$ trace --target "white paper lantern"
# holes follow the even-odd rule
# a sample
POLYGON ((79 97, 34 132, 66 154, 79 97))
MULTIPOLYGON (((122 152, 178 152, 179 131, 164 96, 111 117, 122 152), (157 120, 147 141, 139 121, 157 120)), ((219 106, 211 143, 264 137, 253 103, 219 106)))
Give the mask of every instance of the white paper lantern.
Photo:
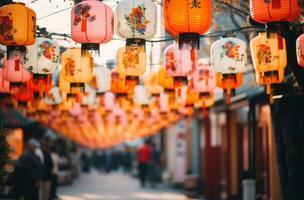
POLYGON ((147 88, 144 86, 139 85, 134 88, 134 92, 133 101, 135 105, 139 105, 143 106, 144 105, 148 105, 149 103, 149 99, 150 95, 147 88))
POLYGON ((60 91, 59 87, 53 87, 48 93, 46 96, 44 100, 47 105, 56 105, 62 102, 63 99, 60 91))
POLYGON ((95 67, 94 69, 94 73, 96 78, 97 90, 96 92, 99 93, 104 93, 110 90, 111 82, 111 71, 106 67, 95 67))
POLYGON ((155 34, 157 29, 157 8, 155 4, 150 0, 122 0, 117 4, 115 11, 115 30, 118 36, 127 39, 129 38, 148 39, 152 38, 155 34))
POLYGON ((246 43, 242 40, 236 38, 230 37, 226 37, 228 38, 224 38, 220 39, 213 43, 211 47, 211 65, 214 71, 223 74, 234 74, 243 72, 246 68, 247 60, 247 47, 246 43))
POLYGON ((27 47, 27 51, 26 55, 25 64, 24 66, 26 70, 31 72, 35 74, 51 74, 57 69, 59 62, 59 45, 55 41, 48 38, 40 37, 38 37, 35 44, 27 47))

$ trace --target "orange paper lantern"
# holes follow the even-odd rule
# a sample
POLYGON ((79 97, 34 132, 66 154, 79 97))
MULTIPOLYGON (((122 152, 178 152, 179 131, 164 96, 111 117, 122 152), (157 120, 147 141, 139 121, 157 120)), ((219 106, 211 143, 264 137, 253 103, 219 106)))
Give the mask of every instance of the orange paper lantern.
POLYGON ((31 9, 27 7, 22 3, 12 3, 5 5, 0 8, 0 43, 9 47, 7 53, 9 57, 11 51, 16 49, 21 50, 25 53, 25 46, 34 44, 35 40, 36 28, 36 16, 35 12, 31 9))
POLYGON ((273 0, 269 1, 263 0, 251 0, 250 3, 250 13, 253 19, 258 22, 264 24, 272 22, 290 22, 295 20, 299 17, 301 9, 300 5, 298 0, 273 0))
POLYGON ((199 39, 200 35, 208 31, 211 25, 212 17, 212 0, 165 0, 163 5, 164 11, 164 18, 166 30, 171 33, 174 37, 179 36, 179 44, 181 48, 185 44, 190 44, 193 46, 199 46, 199 39))

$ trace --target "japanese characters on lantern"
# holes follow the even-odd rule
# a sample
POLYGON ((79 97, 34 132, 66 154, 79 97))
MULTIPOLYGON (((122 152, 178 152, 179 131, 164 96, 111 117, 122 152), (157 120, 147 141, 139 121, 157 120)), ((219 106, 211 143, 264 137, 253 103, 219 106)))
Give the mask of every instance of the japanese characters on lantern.
POLYGON ((85 0, 73 6, 71 13, 71 36, 74 41, 82 44, 82 51, 90 50, 94 50, 99 51, 99 46, 100 44, 109 42, 112 38, 114 33, 114 27, 113 23, 114 19, 114 15, 112 9, 108 6, 100 1, 96 0, 85 0))

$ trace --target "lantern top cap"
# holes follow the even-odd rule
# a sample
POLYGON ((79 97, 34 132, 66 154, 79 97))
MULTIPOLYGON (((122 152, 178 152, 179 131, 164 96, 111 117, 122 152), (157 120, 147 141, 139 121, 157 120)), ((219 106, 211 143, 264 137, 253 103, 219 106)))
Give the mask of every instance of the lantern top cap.
POLYGON ((6 4, 3 6, 8 5, 17 4, 24 5, 25 7, 25 3, 21 2, 10 2, 6 4))

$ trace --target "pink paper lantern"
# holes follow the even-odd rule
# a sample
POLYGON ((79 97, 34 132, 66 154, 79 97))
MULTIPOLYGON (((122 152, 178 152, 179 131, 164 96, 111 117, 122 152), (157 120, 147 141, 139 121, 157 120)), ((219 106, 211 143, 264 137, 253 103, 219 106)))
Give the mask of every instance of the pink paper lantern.
POLYGON ((297 58, 298 64, 302 67, 304 67, 304 34, 303 34, 299 36, 296 42, 297 54, 297 58))
POLYGON ((113 12, 111 8, 105 4, 97 0, 86 0, 77 4, 72 8, 71 15, 71 34, 72 38, 75 42, 82 43, 82 51, 89 50, 95 50, 99 51, 99 44, 108 42, 112 39, 114 32, 114 26, 113 24, 114 20, 114 16, 113 12))
POLYGON ((115 95, 111 92, 106 92, 104 98, 104 106, 106 111, 110 111, 113 110, 113 109, 115 105, 115 95))
POLYGON ((16 86, 20 86, 20 84, 27 82, 32 76, 32 74, 24 69, 23 64, 24 54, 20 52, 16 51, 15 53, 11 52, 10 56, 4 61, 3 70, 3 79, 9 82, 10 82, 10 89, 16 86))
POLYGON ((167 74, 173 77, 174 77, 174 85, 177 86, 181 83, 187 83, 187 76, 195 69, 196 51, 193 49, 179 49, 178 44, 172 44, 166 48, 164 53, 165 59, 164 57, 165 66, 167 74))
POLYGON ((200 93, 200 94, 209 93, 213 92, 213 91, 216 87, 216 76, 215 72, 211 69, 208 59, 199 59, 197 63, 196 68, 193 75, 193 89, 200 93))

